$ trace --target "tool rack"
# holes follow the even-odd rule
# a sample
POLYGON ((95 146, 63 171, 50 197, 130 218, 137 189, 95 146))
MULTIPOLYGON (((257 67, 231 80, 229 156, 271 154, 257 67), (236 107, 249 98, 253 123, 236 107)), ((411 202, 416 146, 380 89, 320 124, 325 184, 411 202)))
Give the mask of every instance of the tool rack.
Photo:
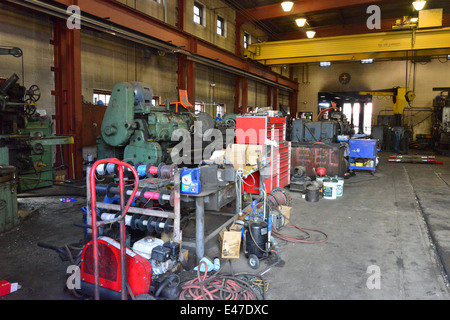
POLYGON ((121 288, 121 299, 127 300, 126 273, 126 229, 125 220, 127 213, 132 213, 169 219, 173 219, 173 241, 181 244, 180 219, 180 186, 181 182, 179 172, 174 175, 173 191, 174 195, 173 202, 173 212, 134 207, 131 206, 132 202, 136 196, 140 196, 143 190, 139 191, 139 176, 135 168, 128 163, 122 162, 117 159, 103 159, 96 161, 90 168, 88 165, 86 178, 87 182, 87 217, 91 219, 92 223, 92 231, 94 270, 94 299, 99 300, 99 272, 98 241, 98 228, 104 225, 110 224, 118 222, 120 225, 120 237, 121 273, 122 284, 121 288), (95 175, 97 166, 109 163, 117 165, 118 171, 119 183, 120 205, 107 203, 97 202, 96 181, 95 175), (97 214, 92 214, 92 212, 97 212, 97 209, 105 209, 119 212, 116 218, 108 221, 97 221, 97 214), (130 170, 134 176, 135 182, 131 192, 126 191, 124 179, 124 168, 130 170), (124 201, 128 197, 127 203, 124 201))

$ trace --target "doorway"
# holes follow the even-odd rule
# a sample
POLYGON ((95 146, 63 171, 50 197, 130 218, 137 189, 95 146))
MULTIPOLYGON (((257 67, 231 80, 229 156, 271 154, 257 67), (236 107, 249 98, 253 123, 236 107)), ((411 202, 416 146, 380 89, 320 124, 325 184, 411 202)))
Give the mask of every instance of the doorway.
POLYGON ((372 102, 364 103, 357 102, 351 103, 352 102, 347 102, 343 104, 343 109, 342 111, 347 118, 351 125, 355 128, 361 128, 358 130, 354 130, 359 133, 363 133, 367 135, 371 135, 372 127, 372 120, 373 106, 372 102))
POLYGON ((360 95, 359 92, 319 92, 318 97, 318 113, 325 108, 330 106, 333 102, 345 116, 349 125, 354 131, 357 134, 365 134, 370 136, 372 132, 372 117, 373 111, 372 96, 368 95, 360 95))

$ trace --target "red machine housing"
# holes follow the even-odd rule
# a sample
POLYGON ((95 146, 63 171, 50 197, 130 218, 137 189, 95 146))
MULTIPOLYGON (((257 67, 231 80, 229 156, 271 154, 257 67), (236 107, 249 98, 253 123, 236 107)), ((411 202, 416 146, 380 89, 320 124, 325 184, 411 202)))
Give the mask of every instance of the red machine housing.
MULTIPOLYGON (((120 254, 120 244, 112 238, 102 236, 98 238, 99 266, 99 284, 102 289, 101 295, 108 297, 120 299, 120 294, 115 296, 115 293, 120 293, 121 289, 120 254)), ((149 293, 151 282, 151 265, 149 261, 138 254, 127 248, 126 255, 127 282, 134 296, 141 294, 149 293)), ((89 293, 93 292, 94 276, 94 261, 92 240, 83 247, 80 273, 82 284, 82 289, 85 293, 89 293)))

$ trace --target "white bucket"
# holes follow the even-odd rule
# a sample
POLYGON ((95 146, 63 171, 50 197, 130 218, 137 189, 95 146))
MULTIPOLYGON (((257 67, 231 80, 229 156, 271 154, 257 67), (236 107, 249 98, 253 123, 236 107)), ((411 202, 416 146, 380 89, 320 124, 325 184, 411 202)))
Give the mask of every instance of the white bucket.
POLYGON ((325 179, 323 182, 323 193, 324 199, 336 199, 337 195, 337 183, 338 183, 337 179, 325 179))
POLYGON ((316 176, 316 181, 317 181, 321 184, 319 185, 323 185, 323 181, 326 179, 330 179, 329 177, 325 176, 316 176))
POLYGON ((340 177, 336 177, 337 181, 337 185, 336 196, 339 197, 343 196, 344 180, 344 178, 340 177))

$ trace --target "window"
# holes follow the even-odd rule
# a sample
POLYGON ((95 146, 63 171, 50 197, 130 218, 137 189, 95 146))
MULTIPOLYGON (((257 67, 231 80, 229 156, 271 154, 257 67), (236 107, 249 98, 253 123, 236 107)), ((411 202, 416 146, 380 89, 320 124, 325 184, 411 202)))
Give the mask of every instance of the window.
POLYGON ((350 103, 344 103, 343 108, 343 113, 346 117, 348 122, 351 123, 352 119, 352 104, 350 103))
POLYGON ((98 89, 94 89, 93 92, 93 103, 96 104, 105 105, 107 106, 109 102, 111 95, 111 91, 98 89))
POLYGON ((363 111, 364 115, 362 126, 362 132, 368 135, 372 134, 371 133, 373 106, 371 102, 363 104, 357 103, 352 104, 350 103, 345 103, 343 106, 343 112, 347 118, 347 121, 353 124, 356 133, 360 133, 359 126, 360 128, 360 112, 363 111), (364 108, 364 110, 360 109, 364 108))
POLYGON ((226 24, 225 19, 219 16, 217 18, 217 34, 218 34, 224 37, 226 36, 226 24))
POLYGON ((153 96, 152 100, 152 104, 155 106, 159 106, 160 104, 160 97, 158 96, 153 96))
POLYGON ((249 34, 245 32, 244 33, 244 48, 247 49, 250 44, 250 34, 249 34))
POLYGON ((204 105, 200 103, 195 103, 194 109, 195 111, 195 113, 200 112, 204 112, 204 105))
POLYGON ((193 21, 198 24, 203 25, 204 25, 204 6, 197 2, 194 2, 194 10, 193 21))
POLYGON ((217 105, 216 110, 216 115, 220 115, 221 118, 223 118, 225 111, 225 105, 223 104, 219 104, 221 105, 217 105))
POLYGON ((364 104, 364 117, 363 122, 364 120, 364 125, 363 130, 365 134, 369 135, 371 134, 372 118, 373 107, 372 103, 366 103, 368 104, 364 104))

